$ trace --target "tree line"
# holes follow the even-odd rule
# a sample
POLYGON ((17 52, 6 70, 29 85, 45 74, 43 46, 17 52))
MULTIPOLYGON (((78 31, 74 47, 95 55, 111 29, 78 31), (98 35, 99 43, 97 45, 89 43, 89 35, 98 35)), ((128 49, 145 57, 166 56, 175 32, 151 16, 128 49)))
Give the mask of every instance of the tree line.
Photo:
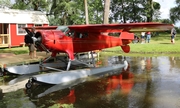
MULTIPOLYGON (((12 9, 29 10, 41 11, 45 13, 46 13, 47 16, 51 25, 65 25, 82 24, 86 24, 85 15, 85 10, 84 1, 82 0, 0 0, 0 8, 8 8, 12 9), (13 3, 11 2, 14 1, 13 3)), ((165 23, 174 23, 174 24, 180 20, 180 0, 176 0, 176 7, 172 7, 169 11, 170 11, 170 18, 168 19, 161 19, 160 17, 161 13, 160 12, 161 4, 152 0, 110 0, 109 9, 108 22, 111 23, 117 23, 138 22, 151 22, 153 21, 165 23)), ((88 13, 88 19, 89 24, 102 24, 103 22, 103 18, 105 6, 105 0, 85 0, 87 1, 88 13)))

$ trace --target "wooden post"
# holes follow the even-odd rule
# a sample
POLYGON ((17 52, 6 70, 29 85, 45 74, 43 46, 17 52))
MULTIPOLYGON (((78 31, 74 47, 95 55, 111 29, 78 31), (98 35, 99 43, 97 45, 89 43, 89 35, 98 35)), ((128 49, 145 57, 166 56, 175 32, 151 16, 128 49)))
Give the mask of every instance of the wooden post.
POLYGON ((89 24, 88 13, 87 0, 84 0, 85 10, 85 12, 86 24, 89 24))
POLYGON ((103 23, 105 24, 109 24, 109 12, 110 4, 110 0, 105 0, 104 9, 104 16, 103 20, 104 18, 103 23))

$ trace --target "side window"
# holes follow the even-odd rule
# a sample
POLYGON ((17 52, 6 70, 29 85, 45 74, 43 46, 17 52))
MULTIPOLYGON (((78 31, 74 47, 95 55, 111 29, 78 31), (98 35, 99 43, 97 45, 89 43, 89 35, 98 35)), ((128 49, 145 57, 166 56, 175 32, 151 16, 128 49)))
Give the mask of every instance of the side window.
POLYGON ((42 24, 34 24, 35 27, 40 26, 42 26, 42 24))
POLYGON ((73 38, 74 36, 74 31, 67 31, 65 34, 66 36, 71 37, 73 38))
POLYGON ((119 37, 120 37, 120 34, 122 33, 118 32, 112 32, 114 33, 109 33, 108 36, 119 37))
POLYGON ((82 34, 78 32, 77 32, 75 37, 78 38, 82 38, 82 34))
POLYGON ((76 36, 76 38, 84 38, 88 37, 88 33, 78 33, 77 31, 76 36))
POLYGON ((20 35, 25 35, 26 33, 25 29, 22 28, 27 26, 25 25, 27 24, 17 24, 17 34, 20 35))

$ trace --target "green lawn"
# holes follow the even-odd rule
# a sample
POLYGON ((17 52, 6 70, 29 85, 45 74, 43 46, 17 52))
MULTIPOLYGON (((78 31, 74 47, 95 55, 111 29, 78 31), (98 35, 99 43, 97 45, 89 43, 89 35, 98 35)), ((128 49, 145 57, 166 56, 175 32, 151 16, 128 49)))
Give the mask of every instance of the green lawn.
MULTIPOLYGON (((156 40, 158 39, 156 38, 153 39, 153 37, 150 41, 150 43, 143 43, 145 44, 138 43, 134 44, 132 43, 130 44, 131 50, 130 52, 133 53, 180 53, 180 41, 179 39, 175 39, 175 44, 171 44, 170 39, 160 39, 156 40)), ((118 51, 122 49, 119 47, 113 47, 115 48, 111 48, 105 49, 108 51, 118 51)))
POLYGON ((21 54, 28 53, 29 52, 28 47, 14 47, 12 48, 2 48, 0 49, 0 53, 8 53, 21 54))
POLYGON ((175 39, 175 44, 171 44, 170 39, 170 35, 166 33, 167 34, 160 34, 159 36, 153 37, 151 38, 150 43, 144 43, 146 44, 137 43, 135 44, 131 43, 130 45, 130 49, 131 47, 130 53, 124 53, 121 48, 122 47, 119 47, 109 48, 102 51, 107 52, 109 52, 107 53, 114 52, 125 55, 129 55, 144 56, 151 55, 149 56, 156 55, 160 55, 158 54, 163 55, 161 54, 170 56, 173 55, 180 56, 180 34, 177 35, 175 39))
POLYGON ((158 41, 151 40, 150 43, 140 44, 141 43, 135 44, 130 44, 131 50, 131 52, 135 52, 148 53, 163 53, 161 52, 166 53, 177 53, 179 52, 180 54, 180 41, 176 41, 176 42, 175 44, 171 44, 170 40, 166 40, 158 41))

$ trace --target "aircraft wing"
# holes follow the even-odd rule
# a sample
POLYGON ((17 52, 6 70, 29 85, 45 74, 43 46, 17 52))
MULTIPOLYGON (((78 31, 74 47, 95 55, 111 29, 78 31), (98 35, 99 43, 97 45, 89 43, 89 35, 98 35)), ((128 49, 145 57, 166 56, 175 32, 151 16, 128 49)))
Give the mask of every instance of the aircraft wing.
POLYGON ((84 25, 72 25, 68 26, 68 28, 77 32, 119 32, 124 31, 131 32, 135 32, 150 31, 150 32, 157 31, 165 31, 170 30, 174 27, 173 26, 172 24, 168 24, 160 23, 148 22, 150 23, 132 23, 116 24, 96 24, 92 25, 94 24, 84 25))
MULTIPOLYGON (((57 29, 58 26, 35 26, 35 28, 34 26, 35 30, 53 30, 57 29)), ((32 25, 31 27, 25 27, 22 29, 32 29, 32 25)))

